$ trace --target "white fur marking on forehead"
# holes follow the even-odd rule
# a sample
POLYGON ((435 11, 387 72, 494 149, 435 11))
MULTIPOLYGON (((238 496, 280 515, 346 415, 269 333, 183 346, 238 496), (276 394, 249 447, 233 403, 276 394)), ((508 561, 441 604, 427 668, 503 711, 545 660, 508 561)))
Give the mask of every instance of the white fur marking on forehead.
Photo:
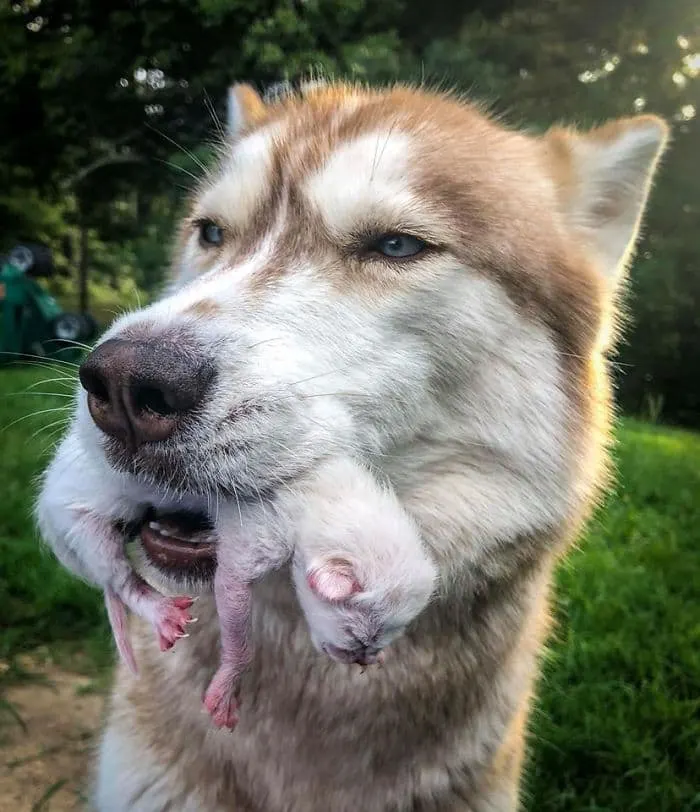
POLYGON ((281 226, 279 225, 263 238, 252 256, 239 263, 228 265, 224 259, 202 275, 199 265, 202 261, 202 252, 196 250, 193 237, 183 256, 183 261, 179 276, 168 290, 167 295, 146 308, 125 314, 114 323, 103 339, 115 336, 125 328, 146 321, 160 329, 176 326, 187 311, 201 301, 215 301, 222 312, 234 312, 246 306, 252 280, 263 271, 274 252, 281 226))
POLYGON ((222 221, 233 226, 242 226, 252 215, 255 209, 268 192, 271 184, 273 145, 280 132, 279 126, 269 126, 246 137, 234 145, 230 156, 224 163, 220 174, 209 189, 204 192, 197 207, 197 212, 203 216, 222 221))
POLYGON ((410 188, 410 139, 407 134, 386 129, 367 134, 337 148, 323 167, 308 180, 305 191, 309 201, 322 217, 331 232, 337 234, 347 233, 370 217, 378 215, 399 219, 419 205, 410 188))

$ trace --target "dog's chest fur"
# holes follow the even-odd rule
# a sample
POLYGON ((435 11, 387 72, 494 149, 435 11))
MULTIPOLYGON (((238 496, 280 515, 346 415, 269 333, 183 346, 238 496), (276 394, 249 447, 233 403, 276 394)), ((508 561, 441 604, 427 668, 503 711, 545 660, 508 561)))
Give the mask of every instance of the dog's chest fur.
MULTIPOLYGON (((503 749, 504 734, 518 709, 526 710, 532 686, 534 660, 546 626, 542 573, 531 572, 461 608, 454 598, 434 606, 406 639, 397 643, 383 670, 352 669, 325 661, 310 649, 294 609, 283 575, 259 590, 255 622, 255 661, 241 688, 244 713, 235 734, 214 732, 201 710, 201 694, 216 663, 215 619, 212 606, 200 606, 200 625, 190 638, 191 646, 159 659, 145 645, 138 653, 143 672, 138 682, 119 675, 114 695, 111 728, 124 734, 124 748, 131 737, 147 748, 151 762, 133 766, 135 808, 156 808, 159 787, 165 782, 172 808, 233 809, 248 812, 263 810, 314 810, 477 809, 493 758, 503 749)), ((502 758, 511 770, 519 762, 519 729, 502 758)), ((121 793, 128 790, 122 775, 121 793)))

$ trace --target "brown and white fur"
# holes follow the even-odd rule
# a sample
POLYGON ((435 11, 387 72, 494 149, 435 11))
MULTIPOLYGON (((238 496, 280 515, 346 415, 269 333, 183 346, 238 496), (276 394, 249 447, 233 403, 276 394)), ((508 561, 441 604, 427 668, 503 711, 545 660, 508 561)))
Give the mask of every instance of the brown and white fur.
MULTIPOLYGON (((620 120, 585 134, 558 128, 539 136, 508 130, 463 100, 406 88, 377 91, 341 86, 317 87, 266 107, 248 87, 239 96, 250 121, 195 197, 182 225, 172 287, 162 301, 117 321, 109 335, 188 339, 217 363, 218 381, 196 422, 170 440, 128 456, 99 434, 80 396, 72 431, 100 465, 130 472, 157 488, 212 493, 269 494, 316 469, 329 452, 350 455, 386 476, 404 508, 416 522, 439 573, 439 594, 393 649, 384 669, 364 674, 316 655, 289 580, 282 571, 265 578, 255 588, 252 612, 253 661, 240 686, 246 711, 233 734, 213 731, 199 700, 216 667, 218 630, 209 586, 205 585, 188 643, 163 657, 140 624, 136 631, 141 680, 118 669, 97 768, 94 801, 98 810, 236 810, 240 812, 452 811, 504 812, 516 809, 528 707, 547 621, 548 593, 554 562, 582 527, 605 477, 611 395, 605 358, 612 337, 615 297, 668 131, 653 115, 620 120), (372 249, 377 236, 399 232, 423 239, 429 248, 412 258, 391 261, 372 249), (204 246, 198 236, 204 220, 224 229, 221 247, 204 246)), ((146 577, 178 595, 184 586, 144 563, 146 577)))

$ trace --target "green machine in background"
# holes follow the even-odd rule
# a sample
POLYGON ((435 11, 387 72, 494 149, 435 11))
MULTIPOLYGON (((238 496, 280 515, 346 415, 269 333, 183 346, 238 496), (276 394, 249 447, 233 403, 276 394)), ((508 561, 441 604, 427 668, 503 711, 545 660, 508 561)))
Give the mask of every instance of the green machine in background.
POLYGON ((86 342, 95 337, 98 327, 90 315, 65 312, 54 298, 38 283, 37 278, 52 276, 55 271, 50 251, 44 246, 25 244, 15 246, 2 260, 0 266, 0 363, 16 362, 22 356, 63 357, 80 355, 80 349, 75 346, 76 342, 86 342))

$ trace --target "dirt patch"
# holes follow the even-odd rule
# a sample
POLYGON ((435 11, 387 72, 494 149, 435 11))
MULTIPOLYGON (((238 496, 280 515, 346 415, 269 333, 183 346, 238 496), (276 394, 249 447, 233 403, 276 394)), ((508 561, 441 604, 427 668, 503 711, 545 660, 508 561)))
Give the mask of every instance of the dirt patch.
POLYGON ((0 812, 70 812, 85 809, 88 769, 101 720, 105 697, 101 691, 96 691, 92 680, 49 664, 26 663, 27 670, 36 678, 7 688, 2 695, 0 709, 0 812))

